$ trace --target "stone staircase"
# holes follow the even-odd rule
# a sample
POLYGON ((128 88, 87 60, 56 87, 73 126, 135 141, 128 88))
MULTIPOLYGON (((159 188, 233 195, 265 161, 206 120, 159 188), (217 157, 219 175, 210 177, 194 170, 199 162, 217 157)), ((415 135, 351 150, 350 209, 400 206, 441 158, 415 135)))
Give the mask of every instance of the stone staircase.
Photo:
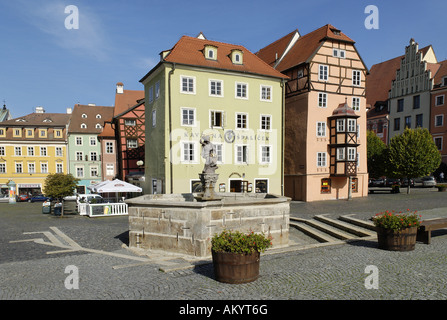
POLYGON ((376 237, 375 227, 372 222, 355 218, 353 215, 347 215, 341 216, 337 219, 335 219, 323 214, 324 215, 318 215, 310 219, 306 219, 295 217, 290 217, 290 227, 293 227, 310 237, 318 241, 318 243, 339 243, 343 241, 349 241, 363 239, 368 239, 376 237))

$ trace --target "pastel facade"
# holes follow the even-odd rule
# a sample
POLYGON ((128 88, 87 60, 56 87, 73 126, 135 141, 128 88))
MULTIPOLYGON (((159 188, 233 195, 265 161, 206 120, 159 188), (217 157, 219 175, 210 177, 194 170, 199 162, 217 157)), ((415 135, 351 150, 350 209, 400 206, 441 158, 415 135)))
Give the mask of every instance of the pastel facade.
POLYGON ((447 60, 440 62, 440 67, 434 78, 433 89, 431 92, 431 108, 430 131, 433 137, 435 143, 442 156, 442 162, 447 163, 447 100, 446 102, 447 94, 447 60))
POLYGON ((261 50, 256 54, 262 59, 290 78, 286 85, 285 100, 285 163, 284 167, 285 195, 295 200, 313 201, 368 196, 368 178, 366 160, 366 116, 365 83, 367 69, 354 45, 354 41, 331 25, 327 25, 301 37, 296 30, 261 50), (339 106, 346 107, 344 134, 348 132, 347 122, 356 126, 349 126, 350 137, 355 132, 353 146, 348 146, 348 141, 334 143, 333 138, 339 133, 337 128, 330 126, 331 120, 336 114, 334 113, 339 106), (339 166, 347 167, 348 162, 351 169, 339 174, 335 169, 339 166), (353 111, 355 118, 348 120, 353 111), (340 148, 346 151, 336 151, 340 148))
POLYGON ((2 187, 2 193, 6 188, 6 184, 11 180, 16 183, 17 194, 24 194, 33 195, 42 193, 45 180, 48 174, 66 172, 68 164, 67 149, 67 130, 70 114, 48 113, 44 113, 43 109, 39 108, 38 112, 14 119, 4 121, 0 123, 0 184, 2 187))
POLYGON ((161 53, 161 62, 140 80, 145 86, 146 128, 145 172, 146 180, 146 193, 183 193, 196 192, 200 186, 199 177, 204 165, 201 150, 200 138, 204 135, 209 135, 212 143, 216 145, 218 154, 218 179, 216 191, 227 192, 265 192, 282 194, 282 150, 283 90, 286 77, 266 64, 242 46, 183 36, 172 49, 161 53))

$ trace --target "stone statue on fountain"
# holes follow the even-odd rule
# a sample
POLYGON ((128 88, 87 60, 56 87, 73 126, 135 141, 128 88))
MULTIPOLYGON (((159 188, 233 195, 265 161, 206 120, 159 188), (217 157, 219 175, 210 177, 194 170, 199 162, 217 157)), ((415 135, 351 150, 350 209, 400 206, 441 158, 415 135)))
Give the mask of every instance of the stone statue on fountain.
POLYGON ((214 200, 220 200, 220 198, 216 196, 214 192, 214 188, 218 178, 218 174, 214 172, 218 168, 217 163, 217 151, 215 146, 210 140, 210 136, 203 136, 200 140, 202 147, 202 151, 201 155, 205 160, 205 164, 202 172, 199 176, 202 184, 203 195, 199 197, 199 200, 205 201, 214 200))

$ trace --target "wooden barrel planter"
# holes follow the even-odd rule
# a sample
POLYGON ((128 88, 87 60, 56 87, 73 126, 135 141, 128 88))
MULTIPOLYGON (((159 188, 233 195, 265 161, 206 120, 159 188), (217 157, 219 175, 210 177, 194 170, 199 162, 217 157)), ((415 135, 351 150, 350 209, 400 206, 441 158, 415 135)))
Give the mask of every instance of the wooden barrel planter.
POLYGON ((256 280, 259 276, 260 253, 256 251, 250 254, 243 254, 227 252, 218 252, 212 251, 212 256, 214 268, 215 279, 220 282, 236 284, 252 282, 256 280))
POLYGON ((414 250, 416 242, 417 231, 417 227, 413 227, 404 229, 400 231, 396 231, 389 229, 382 228, 378 227, 377 229, 378 241, 378 245, 379 249, 394 251, 410 251, 414 250))

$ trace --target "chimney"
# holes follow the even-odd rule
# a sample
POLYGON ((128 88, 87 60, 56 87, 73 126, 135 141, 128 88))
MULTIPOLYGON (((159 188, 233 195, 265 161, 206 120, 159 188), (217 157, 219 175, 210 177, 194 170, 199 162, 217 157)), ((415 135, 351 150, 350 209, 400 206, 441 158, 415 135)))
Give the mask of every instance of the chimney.
POLYGON ((45 111, 43 107, 41 106, 37 106, 35 109, 35 113, 45 113, 45 111))
POLYGON ((116 85, 116 93, 119 94, 123 94, 124 86, 122 82, 118 82, 116 85))
POLYGON ((88 103, 88 106, 96 106, 96 104, 94 103, 88 103))
POLYGON ((67 108, 66 109, 66 113, 68 114, 72 114, 72 109, 73 108, 69 107, 67 108))

